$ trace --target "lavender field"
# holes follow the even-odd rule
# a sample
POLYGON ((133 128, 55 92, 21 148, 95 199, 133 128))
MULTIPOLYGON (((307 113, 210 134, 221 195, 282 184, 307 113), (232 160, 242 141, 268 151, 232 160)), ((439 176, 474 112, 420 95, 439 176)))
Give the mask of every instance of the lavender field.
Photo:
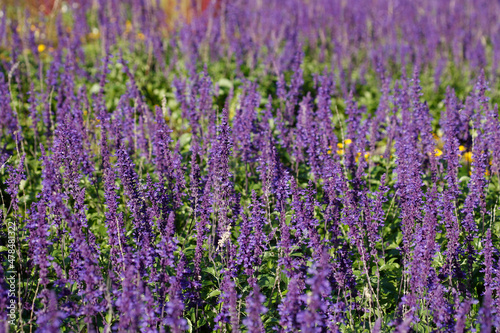
POLYGON ((0 1, 0 332, 471 332, 500 332, 500 124, 497 104, 500 100, 500 2, 492 0, 240 0, 182 1, 150 0, 0 1))

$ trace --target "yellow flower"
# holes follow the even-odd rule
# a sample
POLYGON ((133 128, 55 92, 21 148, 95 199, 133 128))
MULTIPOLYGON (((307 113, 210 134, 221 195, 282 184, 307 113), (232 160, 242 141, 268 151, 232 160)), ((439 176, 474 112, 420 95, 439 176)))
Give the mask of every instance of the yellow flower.
POLYGON ((229 118, 231 121, 234 117, 236 113, 236 104, 231 103, 229 110, 229 118))
POLYGON ((43 44, 39 44, 38 47, 38 52, 41 53, 46 49, 46 46, 43 44))
POLYGON ((464 158, 467 162, 471 163, 473 160, 472 152, 467 152, 464 154, 464 158))
POLYGON ((89 33, 88 37, 91 39, 95 39, 94 40, 99 38, 100 37, 100 33, 97 29, 96 32, 93 32, 89 33))
POLYGON ((350 139, 346 139, 345 142, 346 145, 348 145, 352 143, 352 140, 350 139))
POLYGON ((328 149, 327 154, 331 154, 332 152, 333 151, 329 150, 328 149))
POLYGON ((358 152, 355 158, 356 164, 359 160, 359 156, 361 156, 361 152, 358 152))
POLYGON ((126 23, 126 28, 125 32, 127 33, 131 31, 132 29, 132 24, 130 20, 127 20, 126 23))
POLYGON ((138 33, 137 36, 138 39, 141 40, 145 40, 145 35, 141 33, 138 33))
POLYGON ((367 161, 370 155, 369 151, 368 153, 367 151, 364 155, 364 157, 367 161))
POLYGON ((490 174, 489 170, 486 170, 485 173, 486 176, 490 176, 490 174))
POLYGON ((343 149, 339 149, 338 151, 337 149, 337 154, 342 155, 344 154, 344 150, 343 149))
POLYGON ((437 148, 433 151, 435 152, 435 156, 439 156, 438 157, 442 155, 444 153, 439 149, 437 148))
POLYGON ((460 145, 459 148, 460 151, 465 151, 465 147, 462 145, 460 145))
POLYGON ((338 143, 337 146, 338 148, 342 149, 343 148, 343 144, 342 143, 338 143))

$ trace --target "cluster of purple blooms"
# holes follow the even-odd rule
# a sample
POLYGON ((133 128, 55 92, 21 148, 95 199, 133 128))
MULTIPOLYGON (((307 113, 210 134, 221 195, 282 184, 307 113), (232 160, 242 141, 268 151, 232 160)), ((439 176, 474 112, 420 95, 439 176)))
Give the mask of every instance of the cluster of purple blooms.
POLYGON ((66 1, 52 20, 37 17, 27 9, 21 21, 7 5, 0 12, 0 170, 2 207, 0 225, 0 331, 171 332, 263 332, 426 331, 455 332, 500 330, 500 258, 499 254, 500 126, 498 107, 492 103, 500 58, 500 3, 492 1, 330 1, 326 0, 212 1, 206 10, 188 18, 170 19, 155 1, 66 1), (11 296, 4 280, 12 254, 5 247, 8 226, 16 225, 15 271, 18 290, 11 296), (442 80, 453 80, 457 70, 474 78, 469 90, 442 88, 442 80), (11 298, 15 299, 17 318, 11 322, 6 313, 11 298), (441 96, 439 101, 431 98, 424 91, 441 96))

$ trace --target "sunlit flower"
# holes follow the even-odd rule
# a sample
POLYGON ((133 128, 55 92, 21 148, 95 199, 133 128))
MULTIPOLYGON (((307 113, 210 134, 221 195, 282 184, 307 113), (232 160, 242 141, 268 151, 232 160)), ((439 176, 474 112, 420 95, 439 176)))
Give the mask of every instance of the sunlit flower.
POLYGON ((435 156, 439 157, 440 156, 444 153, 439 149, 437 147, 434 151, 435 156))
POLYGON ((473 158, 472 152, 466 152, 463 156, 466 161, 470 163, 474 160, 473 159, 472 156, 473 158))
POLYGON ((41 53, 44 51, 45 51, 46 47, 44 44, 39 44, 38 47, 38 52, 41 53))
POLYGON ((338 148, 342 149, 343 148, 343 144, 342 143, 338 143, 337 146, 338 148))
POLYGON ((100 37, 100 33, 98 29, 97 28, 93 28, 91 33, 88 34, 88 37, 91 39, 98 39, 100 37))
POLYGON ((459 148, 460 151, 465 151, 465 147, 462 145, 460 145, 459 148))
POLYGON ((127 20, 126 23, 126 27, 125 32, 127 33, 131 31, 132 29, 132 24, 130 20, 127 20))
POLYGON ((352 143, 352 140, 350 139, 346 139, 345 142, 346 145, 348 145, 352 143))

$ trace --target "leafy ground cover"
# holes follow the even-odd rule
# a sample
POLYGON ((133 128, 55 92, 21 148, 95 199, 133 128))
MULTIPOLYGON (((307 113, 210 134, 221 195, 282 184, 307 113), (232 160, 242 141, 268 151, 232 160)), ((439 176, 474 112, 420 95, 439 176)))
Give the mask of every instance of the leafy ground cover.
POLYGON ((500 5, 492 1, 330 1, 324 0, 215 1, 188 19, 168 16, 159 1, 63 1, 43 16, 10 4, 0 10, 0 170, 2 206, 0 228, 0 331, 20 332, 212 332, 437 332, 492 331, 500 327, 499 217, 500 131, 498 107, 498 61, 500 57, 500 5))

